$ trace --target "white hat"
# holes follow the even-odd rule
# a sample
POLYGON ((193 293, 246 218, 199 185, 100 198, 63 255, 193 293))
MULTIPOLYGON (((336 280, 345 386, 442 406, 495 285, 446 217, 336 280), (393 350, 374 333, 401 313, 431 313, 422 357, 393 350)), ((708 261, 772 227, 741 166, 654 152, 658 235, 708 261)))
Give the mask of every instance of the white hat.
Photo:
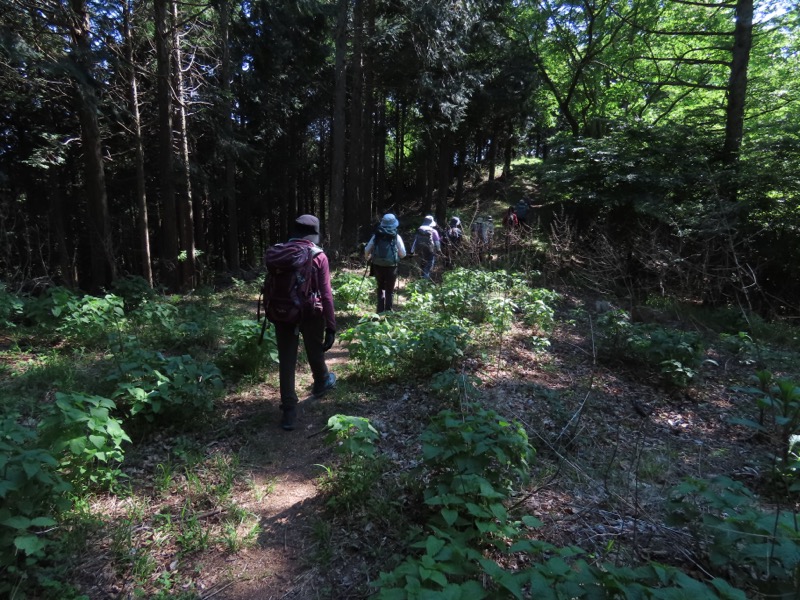
POLYGON ((437 226, 433 216, 428 215, 424 217, 422 224, 422 226, 426 226, 435 227, 437 226))

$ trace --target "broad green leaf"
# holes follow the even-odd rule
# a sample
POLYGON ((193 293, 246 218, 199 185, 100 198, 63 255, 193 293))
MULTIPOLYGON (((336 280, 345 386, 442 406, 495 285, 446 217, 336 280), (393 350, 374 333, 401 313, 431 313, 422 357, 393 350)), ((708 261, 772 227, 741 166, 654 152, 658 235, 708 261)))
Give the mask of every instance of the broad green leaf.
POLYGON ((16 548, 30 556, 42 551, 46 545, 45 541, 34 535, 26 535, 24 536, 19 536, 14 539, 14 544, 16 548))
POLYGON ((13 529, 24 530, 28 528, 32 524, 31 520, 25 517, 17 515, 9 518, 3 521, 2 524, 13 529))

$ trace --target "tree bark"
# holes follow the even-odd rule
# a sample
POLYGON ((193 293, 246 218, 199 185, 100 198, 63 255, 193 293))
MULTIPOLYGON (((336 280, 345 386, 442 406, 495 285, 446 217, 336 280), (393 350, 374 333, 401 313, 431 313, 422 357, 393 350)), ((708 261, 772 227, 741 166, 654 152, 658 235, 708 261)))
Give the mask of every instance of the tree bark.
POLYGON ((192 290, 196 285, 195 242, 194 237, 191 174, 188 129, 186 114, 186 107, 187 97, 185 88, 182 61, 181 40, 178 30, 179 23, 177 3, 173 0, 171 4, 172 20, 172 40, 174 88, 177 99, 178 132, 180 143, 183 186, 183 192, 177 199, 177 217, 179 228, 181 258, 179 262, 179 286, 182 291, 192 290))
POLYGON ((386 206, 386 192, 387 188, 386 173, 387 112, 386 111, 386 96, 382 95, 379 109, 376 145, 377 160, 375 192, 378 212, 382 214, 385 210, 386 206))
POLYGON ((232 273, 239 273, 240 267, 238 212, 236 189, 236 169, 235 156, 233 150, 233 124, 231 116, 233 111, 231 88, 231 64, 229 43, 231 14, 230 9, 230 0, 220 0, 219 16, 221 53, 221 91, 225 108, 221 115, 224 138, 223 154, 225 159, 224 196, 227 215, 227 225, 226 252, 228 268, 232 273))
POLYGON ((450 173, 452 162, 452 139, 450 134, 446 133, 440 142, 438 188, 437 192, 436 215, 437 222, 443 225, 447 222, 447 198, 449 189, 450 173))
POLYGON ((735 201, 737 197, 738 186, 736 179, 738 164, 744 129, 744 115, 747 90, 747 73, 752 43, 753 15, 753 0, 738 0, 736 7, 736 22, 732 52, 731 68, 727 96, 725 137, 722 154, 723 165, 729 170, 728 180, 725 185, 724 194, 729 201, 735 201))
POLYGON ((364 125, 363 121, 364 107, 363 58, 363 0, 353 0, 353 21, 351 67, 350 121, 349 152, 346 205, 345 213, 347 221, 355 226, 348 227, 343 231, 344 245, 353 246, 357 244, 363 217, 364 208, 366 199, 362 197, 363 183, 363 137, 364 125))
POLYGON ((335 91, 333 113, 331 124, 332 167, 329 212, 329 225, 330 247, 334 254, 338 253, 342 246, 342 231, 344 219, 344 198, 346 138, 346 77, 347 27, 349 11, 349 2, 345 0, 339 0, 338 12, 335 36, 335 91))
POLYGON ((138 92, 138 83, 134 61, 134 41, 132 29, 132 19, 133 13, 132 0, 126 0, 124 8, 124 28, 126 59, 128 64, 128 98, 132 119, 135 152, 136 174, 136 203, 137 209, 136 222, 139 238, 140 260, 140 274, 152 288, 153 280, 146 193, 143 143, 142 139, 138 92))
POLYGON ((81 137, 90 221, 89 235, 91 250, 91 281, 89 287, 91 291, 98 292, 109 285, 116 277, 116 267, 113 250, 103 157, 94 80, 91 73, 91 25, 86 0, 71 0, 71 6, 74 18, 74 25, 71 29, 73 47, 71 57, 78 74, 75 83, 78 110, 81 128, 81 137))
POLYGON ((511 164, 513 156, 514 144, 514 140, 513 125, 509 122, 505 140, 504 155, 504 159, 503 178, 508 181, 511 177, 511 164))
POLYGON ((155 38, 157 65, 158 134, 160 161, 160 180, 161 218, 159 238, 164 281, 169 288, 177 289, 178 234, 173 170, 174 160, 173 156, 172 107, 170 44, 168 29, 167 0, 154 0, 155 38))
POLYGON ((457 182, 454 200, 454 205, 460 205, 463 197, 464 187, 464 182, 466 171, 466 157, 467 159, 466 143, 464 139, 462 139, 459 146, 458 153, 457 182))
MULTIPOLYGON (((373 71, 372 48, 368 46, 365 51, 362 43, 364 95, 363 93, 362 132, 361 188, 360 196, 362 200, 359 223, 363 232, 371 228, 372 216, 374 209, 375 158, 374 153, 375 128, 376 126, 374 116, 377 112, 375 104, 375 76, 373 71)), ((366 0, 365 28, 366 27, 365 37, 368 43, 375 37, 375 0, 366 0)))

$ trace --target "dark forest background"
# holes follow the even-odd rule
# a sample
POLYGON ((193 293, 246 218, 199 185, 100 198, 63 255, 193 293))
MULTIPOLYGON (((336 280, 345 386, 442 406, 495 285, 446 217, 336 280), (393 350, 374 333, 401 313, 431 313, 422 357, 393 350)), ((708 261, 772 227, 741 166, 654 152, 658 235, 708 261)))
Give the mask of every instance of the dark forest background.
POLYGON ((187 291, 212 280, 215 273, 237 274, 258 267, 265 245, 282 240, 297 213, 312 212, 322 217, 326 249, 334 259, 353 251, 382 212, 433 214, 443 223, 471 183, 511 179, 521 158, 536 159, 532 201, 543 206, 541 224, 550 244, 593 266, 594 276, 632 294, 657 291, 719 303, 736 303, 775 314, 797 314, 800 201, 800 11, 788 0, 685 1, 527 0, 176 1, 0 0, 0 277, 16 292, 45 281, 98 293, 121 277, 134 275, 170 290, 187 291))

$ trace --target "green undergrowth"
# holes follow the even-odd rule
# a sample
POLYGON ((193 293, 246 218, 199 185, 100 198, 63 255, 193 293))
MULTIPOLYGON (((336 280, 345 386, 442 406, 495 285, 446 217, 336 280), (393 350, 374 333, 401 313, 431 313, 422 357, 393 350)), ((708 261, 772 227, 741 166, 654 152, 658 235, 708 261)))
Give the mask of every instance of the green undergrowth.
POLYGON ((498 337, 508 334, 516 323, 524 326, 538 337, 547 333, 555 323, 553 306, 559 295, 549 290, 531 287, 521 276, 503 271, 490 272, 458 268, 444 273, 442 283, 436 284, 426 280, 412 281, 405 290, 406 298, 402 310, 375 315, 368 313, 354 326, 344 331, 340 337, 347 345, 351 359, 357 364, 362 375, 374 381, 408 377, 428 377, 455 366, 468 349, 492 346, 498 337))
MULTIPOLYGON (((384 567, 367 575, 373 583, 367 592, 382 598, 743 598, 741 590, 795 594, 799 547, 792 512, 765 510, 760 494, 726 480, 687 480, 669 495, 669 514, 686 529, 710 576, 702 582, 673 566, 650 563, 620 566, 578 547, 559 547, 539 539, 540 523, 522 509, 537 455, 523 423, 483 404, 486 385, 474 365, 486 364, 485 356, 511 342, 543 354, 555 325, 558 293, 535 285, 535 274, 458 268, 444 273, 441 282, 407 281, 395 312, 373 315, 374 281, 360 274, 336 273, 333 282, 341 327, 339 338, 351 359, 339 369, 340 380, 329 406, 338 408, 324 432, 337 457, 317 467, 326 510, 313 528, 316 559, 333 565, 334 523, 350 526, 365 540, 360 551, 384 567), (424 396, 425 417, 412 435, 416 456, 404 462, 381 448, 386 426, 346 413, 350 408, 383 401, 382 391, 393 387, 424 396)), ((273 329, 264 330, 255 318, 256 283, 237 282, 223 293, 203 291, 184 297, 157 294, 136 278, 122 281, 105 295, 89 298, 58 287, 36 298, 18 297, 0 289, 0 314, 4 336, 0 377, 0 573, 0 594, 23 598, 80 598, 75 560, 99 544, 108 549, 109 566, 135 597, 194 597, 196 573, 208 553, 234 554, 263 542, 260 522, 252 507, 269 495, 275 484, 258 479, 259 461, 273 458, 251 454, 247 440, 227 443, 220 437, 237 435, 235 424, 219 418, 223 399, 275 380, 276 349, 273 329), (95 496, 114 497, 118 511, 107 516, 90 507, 95 496), (169 567, 160 563, 165 555, 175 557, 169 567)), ((601 350, 652 370, 673 388, 702 384, 697 375, 712 347, 749 368, 770 357, 747 330, 719 330, 717 337, 663 325, 634 323, 622 312, 611 312, 596 324, 601 350)), ((736 423, 770 440, 774 498, 796 492, 799 389, 788 374, 760 371, 752 385, 739 391, 754 401, 736 423)), ((261 414, 246 425, 261 434, 261 414)))
MULTIPOLYGON (((537 518, 514 511, 515 501, 529 479, 530 466, 536 455, 521 425, 475 403, 465 403, 460 410, 446 409, 437 414, 420 435, 421 461, 410 477, 396 481, 391 496, 420 498, 424 509, 404 516, 415 519, 405 525, 406 534, 404 548, 387 559, 392 568, 382 571, 372 586, 378 598, 405 600, 413 598, 716 598, 745 599, 745 594, 720 577, 703 583, 670 566, 654 563, 629 568, 595 561, 592 556, 578 547, 558 547, 535 538, 540 522, 537 518)), ((341 498, 349 495, 349 484, 357 464, 368 470, 379 451, 375 446, 379 434, 363 419, 339 415, 331 418, 329 443, 338 444, 338 452, 344 456, 340 467, 327 469, 326 480, 329 507, 336 511, 342 510, 341 498)), ((387 498, 374 483, 380 474, 374 474, 365 487, 359 488, 357 498, 366 516, 373 514, 372 497, 385 515, 387 498)))

